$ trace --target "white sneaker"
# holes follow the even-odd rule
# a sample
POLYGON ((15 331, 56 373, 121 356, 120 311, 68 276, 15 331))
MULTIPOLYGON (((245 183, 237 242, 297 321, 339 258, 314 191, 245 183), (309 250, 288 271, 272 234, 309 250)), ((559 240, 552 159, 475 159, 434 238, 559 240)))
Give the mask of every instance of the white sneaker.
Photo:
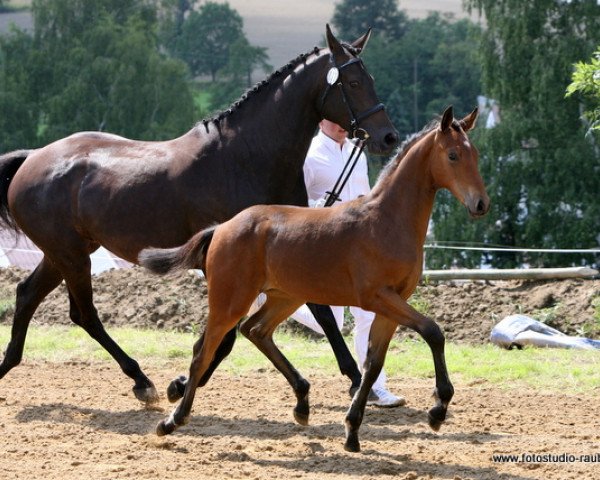
POLYGON ((371 399, 371 394, 368 402, 367 400, 367 405, 374 405, 374 406, 390 408, 395 407, 406 405, 406 401, 404 397, 397 396, 393 394, 384 388, 373 388, 372 391, 377 395, 377 399, 371 399))

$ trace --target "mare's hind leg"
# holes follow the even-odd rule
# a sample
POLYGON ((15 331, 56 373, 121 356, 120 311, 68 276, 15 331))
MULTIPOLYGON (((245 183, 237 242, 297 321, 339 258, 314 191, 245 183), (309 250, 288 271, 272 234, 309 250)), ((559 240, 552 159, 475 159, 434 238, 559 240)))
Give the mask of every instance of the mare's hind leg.
POLYGON ((307 425, 309 417, 309 395, 310 385, 308 381, 304 379, 277 347, 273 341, 272 336, 276 327, 302 304, 286 298, 269 296, 264 305, 241 325, 241 332, 256 345, 261 352, 266 355, 273 364, 285 377, 292 387, 297 399, 297 404, 293 410, 295 420, 302 425, 307 425))
POLYGON ((115 359, 125 374, 135 381, 133 389, 134 395, 141 401, 147 403, 154 403, 158 401, 159 397, 153 384, 150 380, 142 371, 137 361, 128 356, 108 334, 99 319, 96 308, 93 303, 93 297, 91 281, 91 262, 88 255, 83 253, 76 257, 72 256, 59 264, 69 291, 70 307, 70 315, 73 322, 80 326, 94 339, 107 350, 110 355, 115 359))
POLYGON ((31 274, 23 281, 18 284, 17 289, 16 303, 10 342, 7 347, 4 359, 0 367, 0 378, 2 378, 14 367, 20 363, 22 357, 25 339, 30 321, 35 311, 44 298, 62 282, 62 277, 59 272, 45 256, 41 262, 31 274))
POLYGON ((350 378, 351 382, 351 386, 349 391, 351 396, 356 392, 361 382, 361 373, 344 340, 335 320, 335 318, 329 306, 307 303, 308 308, 309 308, 316 320, 323 330, 331 346, 342 374, 350 378))

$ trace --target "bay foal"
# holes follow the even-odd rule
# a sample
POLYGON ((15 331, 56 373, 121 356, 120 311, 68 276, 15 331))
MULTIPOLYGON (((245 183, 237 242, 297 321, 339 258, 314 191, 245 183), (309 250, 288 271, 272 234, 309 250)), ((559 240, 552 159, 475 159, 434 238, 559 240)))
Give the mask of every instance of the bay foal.
POLYGON ((182 400, 169 417, 158 425, 157 434, 169 434, 188 420, 197 386, 209 366, 222 337, 236 324, 260 292, 266 293, 267 299, 263 306, 242 324, 241 330, 272 362, 291 384, 297 398, 294 416, 299 423, 307 425, 309 383, 297 372, 273 342, 272 334, 277 326, 306 301, 337 305, 354 305, 377 313, 370 334, 369 351, 362 381, 346 416, 346 450, 360 451, 358 433, 370 389, 382 367, 389 343, 398 325, 404 325, 418 332, 430 346, 433 356, 436 377, 435 406, 429 410, 429 424, 436 431, 444 421, 453 390, 445 363, 443 333, 435 322, 413 309, 407 302, 415 288, 422 272, 423 246, 436 191, 441 188, 449 189, 474 218, 484 215, 489 210, 489 199, 478 171, 478 153, 465 134, 475 125, 477 109, 460 121, 455 120, 450 106, 444 113, 441 121, 417 134, 386 167, 372 191, 364 197, 330 208, 318 209, 284 206, 254 206, 240 213, 226 223, 201 231, 180 248, 143 250, 139 259, 142 265, 157 273, 165 273, 176 268, 201 268, 206 272, 209 300, 209 313, 203 341, 195 344, 188 383, 182 400))

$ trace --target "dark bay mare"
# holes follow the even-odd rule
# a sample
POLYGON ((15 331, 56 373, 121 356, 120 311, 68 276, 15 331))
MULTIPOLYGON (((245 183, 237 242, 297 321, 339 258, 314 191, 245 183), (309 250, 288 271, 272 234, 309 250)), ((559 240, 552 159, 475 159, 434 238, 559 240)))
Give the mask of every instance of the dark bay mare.
MULTIPOLYGON (((134 380, 134 393, 141 401, 152 402, 158 399, 155 387, 134 359, 130 358, 104 330, 93 303, 89 255, 102 245, 122 258, 136 264, 139 251, 149 246, 165 248, 183 244, 197 231, 230 218, 247 207, 257 204, 308 205, 303 176, 303 161, 319 121, 325 117, 366 140, 373 153, 388 153, 397 142, 397 134, 376 95, 372 79, 358 56, 368 40, 370 31, 351 45, 339 42, 326 26, 327 48, 301 55, 247 93, 227 111, 200 123, 179 138, 161 142, 136 141, 105 133, 85 132, 75 134, 39 149, 13 152, 0 157, 0 218, 4 225, 22 230, 43 252, 44 257, 32 274, 18 285, 11 339, 0 367, 0 378, 20 362, 30 319, 43 299, 64 280, 68 289, 71 320, 83 328, 109 352, 126 374, 134 380)), ((360 375, 328 308, 313 306, 344 370, 358 387, 360 375)), ((228 354, 235 340, 235 325, 231 325, 230 331, 222 341, 212 369, 228 354)), ((179 382, 169 396, 176 399, 185 383, 179 382)))
POLYGON ((158 274, 181 268, 203 268, 207 277, 209 304, 209 313, 203 341, 196 344, 184 397, 168 418, 160 422, 156 430, 159 435, 169 434, 188 420, 198 383, 203 376, 224 336, 247 310, 260 291, 268 297, 262 307, 242 324, 241 330, 272 362, 284 374, 298 398, 293 414, 299 423, 307 425, 309 413, 308 394, 310 385, 289 362, 273 342, 272 333, 279 324, 306 301, 335 305, 356 305, 377 314, 370 331, 369 349, 362 381, 346 416, 346 449, 353 452, 360 449, 358 434, 369 392, 383 365, 389 343, 398 325, 404 325, 418 332, 430 346, 433 356, 436 377, 435 406, 429 410, 429 425, 437 431, 445 419, 448 405, 454 393, 445 364, 443 333, 435 322, 413 309, 407 302, 418 282, 422 271, 423 247, 436 191, 441 188, 449 189, 474 218, 484 215, 489 210, 489 199, 478 170, 478 153, 465 134, 475 125, 477 109, 460 121, 454 120, 451 106, 444 113, 441 121, 428 127, 409 141, 383 171, 376 185, 368 195, 334 207, 321 209, 278 206, 254 206, 240 213, 227 222, 201 231, 180 248, 143 250, 140 255, 140 263, 158 274))

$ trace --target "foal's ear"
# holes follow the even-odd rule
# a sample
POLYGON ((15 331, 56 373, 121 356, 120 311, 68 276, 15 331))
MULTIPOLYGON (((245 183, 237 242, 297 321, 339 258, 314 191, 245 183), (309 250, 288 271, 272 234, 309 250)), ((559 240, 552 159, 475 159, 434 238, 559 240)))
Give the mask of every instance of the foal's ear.
POLYGON ((442 116, 442 119, 440 123, 440 130, 443 132, 447 131, 447 130, 451 125, 454 119, 453 114, 453 106, 451 105, 447 107, 442 116))
POLYGON ((352 43, 351 45, 356 48, 359 52, 359 53, 363 51, 370 38, 372 30, 370 27, 367 32, 362 36, 353 42, 352 43))
POLYGON ((473 111, 461 120, 459 122, 464 131, 468 131, 474 128, 478 115, 478 107, 475 107, 473 111))
POLYGON ((337 57, 345 55, 345 52, 343 47, 333 34, 330 28, 329 24, 326 24, 326 33, 327 45, 333 56, 337 57))

